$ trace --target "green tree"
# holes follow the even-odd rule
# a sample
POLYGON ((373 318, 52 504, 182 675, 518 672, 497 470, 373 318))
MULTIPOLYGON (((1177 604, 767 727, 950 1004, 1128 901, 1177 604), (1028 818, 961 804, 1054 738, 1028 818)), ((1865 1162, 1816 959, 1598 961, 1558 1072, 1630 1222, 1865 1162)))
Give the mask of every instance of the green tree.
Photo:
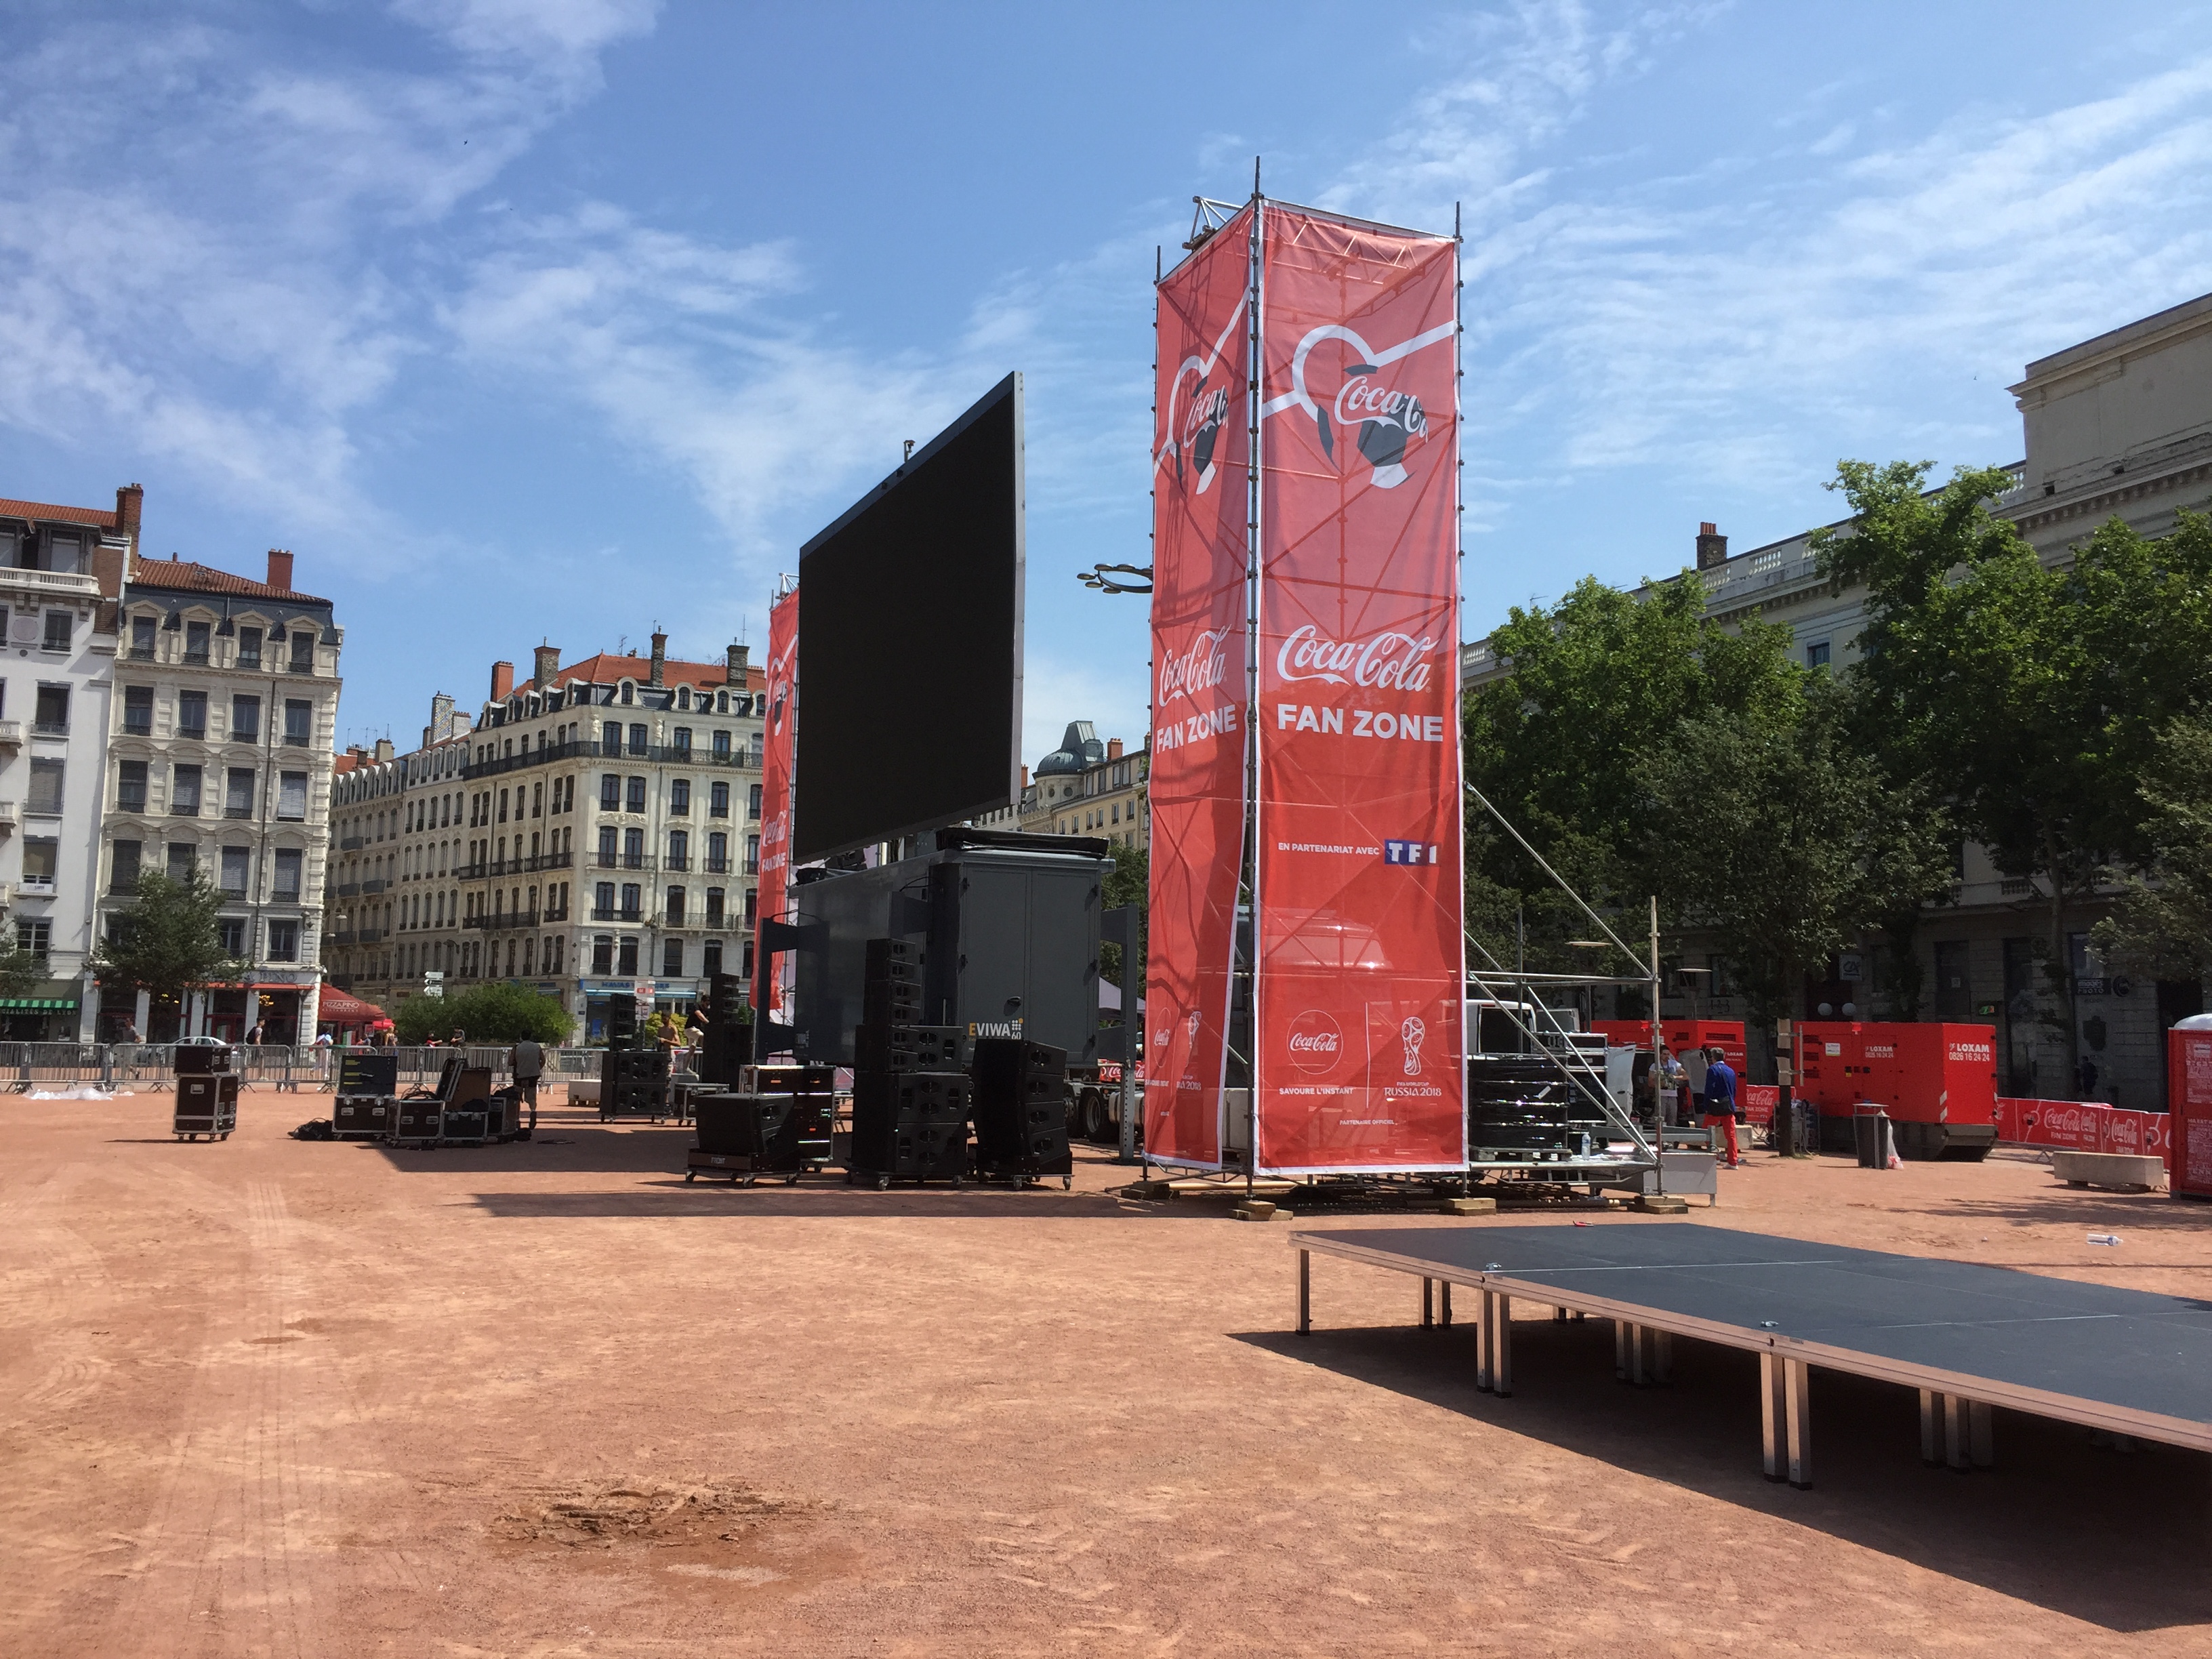
POLYGON ((395 1030, 402 1044, 421 1045, 434 1036, 442 1040, 456 1029, 463 1030, 471 1042, 507 1043, 529 1038, 550 1046, 566 1041, 574 1023, 557 999, 525 986, 490 981, 439 998, 417 994, 402 1000, 393 1016, 395 1030))
POLYGON ((201 871, 180 880, 152 871, 140 874, 131 904, 110 916, 108 936, 96 944, 91 965, 101 986, 145 991, 153 995, 174 997, 181 1007, 190 994, 214 983, 234 981, 243 976, 245 964, 230 957, 222 947, 216 916, 223 897, 201 871))
POLYGON ((2142 787, 2150 813, 2146 832, 2153 850, 2147 869, 2109 872, 2123 888, 2112 914, 2091 930, 2094 947, 2115 966, 2160 979, 2202 982, 2212 966, 2212 720, 2196 716, 2173 720, 2160 739, 2159 756, 2142 787))
MULTIPOLYGON (((1145 849, 1115 844, 1109 849, 1115 867, 1105 878, 1103 894, 1103 906, 1107 910, 1133 905, 1143 915, 1148 904, 1149 890, 1148 854, 1145 849)), ((1121 947, 1110 942, 1102 945, 1101 976, 1118 987, 1123 985, 1121 947)), ((1135 995, 1142 997, 1143 964, 1139 963, 1135 995)))
POLYGON ((1638 768, 1650 861, 1685 927, 1720 936, 1754 1018, 1763 1023, 1790 1012, 1806 969, 1838 951, 1878 919, 1911 911, 1948 886, 1951 848, 1939 811, 1887 789, 1877 762, 1847 741, 1843 728, 1848 698, 1824 673, 1804 677, 1788 698, 1796 706, 1748 719, 1733 710, 1711 709, 1685 719, 1638 768))
POLYGON ((1984 845, 2002 873, 2033 882, 2047 920, 2046 975, 2062 1013, 2070 1056, 2078 1060, 2079 1036, 2067 935, 2105 866, 2148 860, 2153 809, 2141 786, 2169 721, 2204 706, 2212 658, 2212 521, 2186 514, 2169 538, 2148 540, 2113 520, 2063 564, 2049 567, 1990 506, 2014 483, 2003 469, 1961 470, 1940 490, 1925 491, 1928 465, 1844 463, 1834 484, 1852 503, 1851 524, 1814 538, 1826 573, 1868 586, 1870 619, 1852 675, 1861 730, 1886 757, 1887 775, 1936 781, 1963 832, 1984 845))
MULTIPOLYGON (((1468 696, 1465 726, 1466 776, 1589 901, 1627 924, 1625 938, 1642 937, 1648 895, 1674 893, 1680 850, 1656 846, 1645 830, 1644 769, 1674 743, 1685 720, 1724 713, 1747 731, 1786 730, 1800 715, 1799 672, 1788 660, 1789 630, 1754 621, 1730 634, 1705 617, 1703 583, 1688 572, 1636 598, 1587 578, 1550 609, 1515 608, 1492 641, 1510 672, 1468 696)), ((1567 951, 1564 941, 1589 932, 1579 912, 1479 807, 1470 805, 1467 832, 1468 927, 1493 951, 1513 939, 1516 917, 1526 924, 1532 968, 1601 971, 1589 956, 1567 951)))
POLYGON ((12 927, 0 933, 0 998, 18 999, 30 997, 47 975, 45 963, 21 947, 12 927))

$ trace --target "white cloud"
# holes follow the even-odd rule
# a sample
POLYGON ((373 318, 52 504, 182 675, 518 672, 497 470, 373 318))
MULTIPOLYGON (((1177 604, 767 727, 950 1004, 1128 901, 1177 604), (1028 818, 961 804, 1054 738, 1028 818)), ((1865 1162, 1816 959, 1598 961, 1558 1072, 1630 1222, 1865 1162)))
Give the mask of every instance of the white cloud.
POLYGON ((0 334, 11 371, 0 384, 0 422, 66 445, 171 461, 223 498, 325 535, 342 532, 388 562, 410 542, 361 486, 355 424, 427 343, 423 258, 412 236, 498 175, 541 129, 598 87, 597 52, 649 25, 656 7, 633 0, 420 0, 393 9, 430 26, 445 49, 436 69, 409 73, 353 65, 337 70, 272 57, 266 40, 194 21, 117 23, 70 14, 0 63, 0 334))

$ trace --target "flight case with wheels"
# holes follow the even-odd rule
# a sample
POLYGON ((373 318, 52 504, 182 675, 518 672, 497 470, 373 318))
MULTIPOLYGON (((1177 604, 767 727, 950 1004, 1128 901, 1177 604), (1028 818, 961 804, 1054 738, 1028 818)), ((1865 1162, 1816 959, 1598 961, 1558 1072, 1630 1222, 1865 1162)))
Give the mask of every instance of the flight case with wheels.
POLYGON ((781 1175, 787 1184, 795 1184, 804 1171, 820 1169, 830 1159, 832 1097, 826 1095, 755 1095, 725 1092, 697 1096, 694 1103, 698 1145, 686 1155, 686 1181, 694 1181, 702 1170, 750 1186, 763 1174, 781 1175))
POLYGON ((180 1076, 177 1079, 173 1120, 173 1132, 179 1139, 197 1139, 204 1134, 210 1139, 226 1139, 235 1127, 240 1078, 226 1071, 180 1076))

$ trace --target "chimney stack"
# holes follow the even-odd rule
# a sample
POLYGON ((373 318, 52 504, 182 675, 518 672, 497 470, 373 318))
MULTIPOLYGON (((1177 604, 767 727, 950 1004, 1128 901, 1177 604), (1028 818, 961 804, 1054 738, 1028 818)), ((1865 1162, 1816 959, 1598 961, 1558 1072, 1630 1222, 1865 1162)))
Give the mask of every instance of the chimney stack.
POLYGON ((541 692, 550 687, 557 672, 560 657, 560 648, 543 644, 534 651, 533 686, 541 692))
POLYGON ((294 554, 289 550, 271 549, 268 551, 266 583, 271 587, 289 592, 293 590, 294 554))
POLYGON ((453 735, 454 698, 450 695, 441 692, 434 695, 431 706, 431 720, 425 744, 446 741, 453 735))
POLYGON ((136 537, 140 527, 143 492, 143 485, 134 483, 117 489, 116 529, 120 533, 136 537))
POLYGON ((651 657, 648 680, 650 686, 659 687, 664 684, 666 639, 665 633, 656 629, 651 636, 651 657))
POLYGON ((1718 533, 1715 523, 1701 522, 1696 542, 1696 567, 1701 571, 1725 562, 1728 556, 1728 538, 1718 533))
POLYGON ((726 684, 741 689, 745 685, 748 673, 749 647, 746 644, 732 642, 728 648, 726 661, 726 684))
POLYGON ((505 700, 512 692, 515 669, 511 662, 501 660, 492 664, 490 681, 490 700, 496 702, 505 700))
POLYGON ((376 740, 374 753, 375 760, 380 763, 389 762, 394 758, 395 750, 393 742, 388 738, 382 738, 376 740))
POLYGON ((1123 740, 1117 738, 1109 740, 1107 747, 1107 759, 1111 760, 1117 760, 1122 757, 1124 750, 1123 740))

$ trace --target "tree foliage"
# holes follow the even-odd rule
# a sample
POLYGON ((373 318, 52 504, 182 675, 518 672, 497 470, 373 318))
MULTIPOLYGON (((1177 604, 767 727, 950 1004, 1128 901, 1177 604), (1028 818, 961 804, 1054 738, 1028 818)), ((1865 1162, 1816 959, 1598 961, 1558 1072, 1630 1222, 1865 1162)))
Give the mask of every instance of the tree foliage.
POLYGON ((1844 737, 1849 696, 1824 675, 1812 675, 1795 690, 1793 719, 1745 718, 1732 710, 1711 709, 1685 719, 1639 768, 1648 856, 1686 927, 1720 936, 1754 1017, 1765 1020, 1790 1013, 1806 969, 1837 953, 1877 919, 1911 910, 1946 884, 1950 866, 1948 838, 1928 801, 1887 790, 1878 763, 1844 737))
POLYGON ((2176 719, 2161 738, 2158 757, 2141 786, 2149 812, 2145 832, 2153 849, 2145 868, 2111 872, 2123 889, 2112 913, 2091 931, 2094 945, 2114 966, 2160 979, 2201 981, 2212 969, 2212 720, 2202 716, 2176 719))
POLYGON ((2067 930, 2106 865, 2138 865, 2153 855, 2154 805, 2142 787, 2172 720, 2203 707, 2212 680, 2212 521, 2185 513, 2170 537, 2147 539, 2114 519, 2063 564, 2049 567, 1990 506, 2014 483, 2002 469, 1960 470, 1942 489, 1925 493, 1926 464, 1844 464, 1834 485, 1851 501, 1853 523, 1814 538, 1828 574, 1867 584, 1870 621, 1852 677, 1861 741, 1884 757, 1888 775, 1931 781, 1967 836, 1984 845, 2002 874, 2034 882, 2048 922, 2047 967, 2071 1042, 2076 1041, 2067 930))
POLYGON ((440 998, 417 994, 401 1002, 393 1016, 395 1032, 402 1044, 420 1045, 434 1037, 443 1041, 456 1029, 464 1031, 470 1042, 508 1043, 527 1038, 551 1046, 564 1042, 573 1029, 573 1019, 556 999, 528 987, 502 982, 483 983, 440 998))
MULTIPOLYGON (((1104 878, 1103 898, 1105 909, 1134 906, 1141 914, 1146 912, 1149 893, 1148 855, 1145 849, 1116 844, 1109 848, 1115 867, 1104 878)), ((1102 946, 1101 975, 1107 981, 1119 987, 1123 985, 1121 946, 1109 941, 1102 946)), ((1136 995, 1142 996, 1142 965, 1139 962, 1136 995)))
MULTIPOLYGON (((1649 834, 1645 769, 1672 747, 1686 721, 1724 715, 1745 732, 1787 731, 1799 714, 1798 672, 1787 662, 1788 630, 1754 622, 1732 635, 1705 618, 1703 584, 1688 572, 1639 599, 1587 578, 1550 609, 1516 608, 1492 641, 1510 672, 1468 695, 1465 727, 1466 776, 1577 890, 1640 939, 1648 896, 1660 895, 1669 926, 1678 918, 1683 854, 1649 834)), ((1619 961, 1605 968, 1564 943, 1589 930, 1579 910, 1477 804, 1470 803, 1467 836, 1468 928, 1494 951, 1525 923, 1528 965, 1547 970, 1635 971, 1619 961)))
POLYGON ((190 993, 219 982, 236 981, 244 975, 245 964, 230 957, 222 948, 216 917, 223 896, 204 873, 196 870, 183 880, 150 871, 139 875, 132 903, 112 915, 108 936, 95 945, 92 968, 101 984, 175 997, 180 1004, 190 993))

